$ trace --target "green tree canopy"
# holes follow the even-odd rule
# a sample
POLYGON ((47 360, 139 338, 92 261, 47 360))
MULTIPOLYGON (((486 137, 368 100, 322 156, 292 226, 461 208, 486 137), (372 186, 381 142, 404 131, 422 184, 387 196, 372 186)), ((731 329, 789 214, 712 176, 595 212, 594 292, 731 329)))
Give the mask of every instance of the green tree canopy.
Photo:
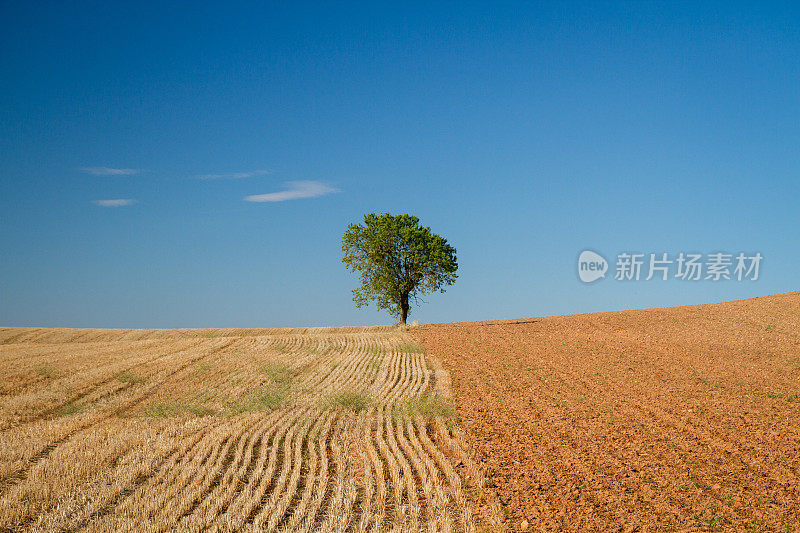
POLYGON ((352 291, 357 306, 361 307, 374 300, 379 310, 387 310, 405 325, 409 310, 409 301, 417 302, 419 295, 431 292, 445 292, 445 286, 455 283, 457 267, 456 250, 442 237, 433 233, 429 227, 421 227, 418 218, 407 214, 394 216, 388 213, 377 215, 373 213, 364 216, 364 224, 350 224, 344 234, 342 240, 343 261, 351 271, 360 271, 360 287, 352 291))

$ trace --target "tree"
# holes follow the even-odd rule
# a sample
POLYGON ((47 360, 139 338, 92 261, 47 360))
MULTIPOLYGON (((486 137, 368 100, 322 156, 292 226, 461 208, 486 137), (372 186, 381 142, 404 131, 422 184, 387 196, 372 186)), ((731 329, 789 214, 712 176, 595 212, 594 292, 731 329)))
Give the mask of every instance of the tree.
POLYGON ((405 325, 409 310, 409 302, 418 303, 418 295, 432 292, 445 292, 444 286, 453 284, 456 278, 457 262, 455 248, 449 245, 444 238, 431 232, 430 227, 421 227, 418 218, 407 214, 394 216, 387 213, 379 216, 373 213, 364 216, 364 224, 350 224, 344 234, 342 240, 343 261, 352 272, 360 271, 360 287, 352 291, 357 307, 361 307, 374 300, 379 310, 387 310, 405 325))

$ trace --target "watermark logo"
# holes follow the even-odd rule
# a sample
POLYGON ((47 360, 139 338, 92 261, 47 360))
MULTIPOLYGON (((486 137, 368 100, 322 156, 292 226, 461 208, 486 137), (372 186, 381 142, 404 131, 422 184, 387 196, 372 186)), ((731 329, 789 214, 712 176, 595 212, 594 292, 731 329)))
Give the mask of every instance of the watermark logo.
POLYGON ((581 281, 585 283, 590 283, 605 277, 605 274, 608 269, 608 262, 599 254, 590 250, 584 250, 580 255, 578 259, 578 274, 581 281))
MULTIPOLYGON (((618 281, 661 280, 675 279, 685 281, 719 281, 730 280, 741 281, 745 280, 758 281, 763 255, 757 252, 749 255, 742 252, 735 254, 720 252, 706 254, 682 252, 671 256, 667 253, 648 253, 622 252, 617 255, 613 279, 618 281)), ((581 281, 588 284, 604 277, 609 266, 606 260, 596 252, 586 250, 580 253, 578 261, 578 273, 581 281)))

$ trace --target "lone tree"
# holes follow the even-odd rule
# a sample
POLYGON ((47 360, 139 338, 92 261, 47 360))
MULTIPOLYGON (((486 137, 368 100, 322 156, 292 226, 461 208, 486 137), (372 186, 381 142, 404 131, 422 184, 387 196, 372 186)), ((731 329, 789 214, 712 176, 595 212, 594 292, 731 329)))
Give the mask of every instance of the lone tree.
POLYGON ((373 213, 364 216, 364 224, 350 224, 344 234, 342 240, 343 261, 353 272, 360 271, 360 287, 352 291, 357 307, 361 307, 374 300, 379 310, 386 309, 404 325, 409 312, 409 301, 418 302, 418 295, 436 291, 445 292, 444 287, 453 283, 457 277, 456 273, 457 267, 456 250, 442 237, 431 232, 430 227, 421 227, 417 217, 409 215, 394 216, 388 213, 379 216, 373 213))

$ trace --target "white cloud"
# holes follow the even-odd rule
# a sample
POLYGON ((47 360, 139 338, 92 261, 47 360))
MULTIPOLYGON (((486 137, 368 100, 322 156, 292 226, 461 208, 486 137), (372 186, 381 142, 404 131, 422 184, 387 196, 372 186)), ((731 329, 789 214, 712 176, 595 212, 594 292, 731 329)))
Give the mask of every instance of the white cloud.
POLYGON ((136 199, 106 199, 102 200, 97 200, 92 202, 99 206, 106 207, 117 207, 128 206, 136 203, 136 199))
POLYGON ((140 171, 139 169, 121 168, 97 167, 82 167, 78 170, 92 175, 101 176, 109 176, 132 175, 138 174, 140 171))
POLYGON ((264 194, 247 196, 243 200, 251 202, 279 202, 307 198, 312 198, 338 192, 339 190, 317 181, 290 181, 285 184, 288 188, 282 191, 264 194))
POLYGON ((272 172, 269 170, 256 170, 252 171, 232 173, 210 174, 206 174, 197 176, 198 179, 206 180, 221 179, 241 179, 270 174, 272 172))

